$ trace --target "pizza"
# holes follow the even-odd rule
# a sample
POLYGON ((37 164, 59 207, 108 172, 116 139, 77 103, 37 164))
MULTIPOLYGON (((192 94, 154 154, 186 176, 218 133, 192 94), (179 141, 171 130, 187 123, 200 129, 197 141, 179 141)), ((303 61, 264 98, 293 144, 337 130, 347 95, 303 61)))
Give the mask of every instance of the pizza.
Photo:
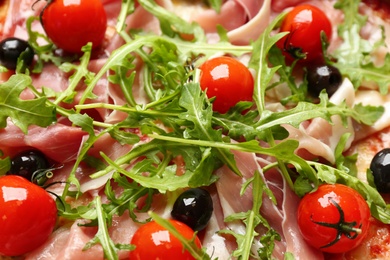
POLYGON ((130 1, 108 0, 5 0, 0 3, 0 259, 283 259, 388 259, 390 255, 390 179, 388 175, 390 148, 389 100, 390 70, 390 2, 377 0, 351 1, 258 0, 194 1, 146 0, 130 1))

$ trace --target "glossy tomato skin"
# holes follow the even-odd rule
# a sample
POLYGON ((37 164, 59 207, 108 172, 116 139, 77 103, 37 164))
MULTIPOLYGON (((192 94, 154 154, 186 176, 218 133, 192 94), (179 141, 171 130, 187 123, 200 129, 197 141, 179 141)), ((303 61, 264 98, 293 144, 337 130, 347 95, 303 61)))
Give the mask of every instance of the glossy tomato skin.
POLYGON ((41 14, 41 23, 47 35, 57 47, 71 53, 80 53, 82 46, 86 45, 88 42, 92 42, 92 48, 96 48, 102 44, 105 34, 107 26, 107 16, 103 6, 100 0, 79 0, 75 1, 65 0, 51 0, 44 9, 41 14))
POLYGON ((33 250, 43 244, 48 238, 52 232, 55 226, 57 218, 57 209, 54 199, 42 188, 30 182, 22 177, 14 175, 0 176, 0 255, 11 256, 16 256, 24 254, 33 250))
POLYGON ((350 250, 358 246, 368 233, 370 222, 370 210, 364 198, 355 190, 347 186, 340 184, 331 185, 325 184, 320 186, 315 192, 305 195, 300 202, 297 215, 299 228, 302 235, 307 242, 314 247, 328 253, 342 253, 350 250), (360 232, 355 232, 348 228, 342 233, 338 233, 340 226, 334 227, 338 224, 351 227, 360 230, 360 232), (347 235, 352 237, 348 239, 347 235), (337 239, 338 234, 341 236, 337 239))
MULTIPOLYGON (((191 260, 195 258, 187 251, 184 251, 183 246, 180 241, 165 229, 154 221, 150 221, 139 228, 134 234, 130 243, 136 246, 135 250, 130 251, 130 260, 153 260, 157 259, 162 260, 170 260, 174 259, 187 260, 191 260)), ((186 238, 190 240, 193 238, 194 234, 193 230, 181 222, 174 220, 169 220, 172 225, 186 238)), ((198 247, 201 248, 201 243, 198 237, 195 237, 195 242, 198 247)))
POLYGON ((324 31, 329 41, 332 36, 332 26, 328 18, 324 12, 315 6, 306 4, 297 6, 288 13, 282 22, 280 30, 282 32, 288 32, 290 33, 277 42, 277 46, 281 49, 283 54, 286 58, 286 61, 289 63, 303 55, 307 57, 299 61, 302 63, 321 62, 323 59, 323 55, 321 37, 321 32, 324 31))
POLYGON ((227 57, 218 57, 210 59, 203 63, 200 67, 201 72, 200 79, 200 85, 202 90, 206 90, 208 98, 216 97, 213 103, 213 110, 220 113, 225 113, 240 101, 252 101, 254 85, 253 76, 247 67, 237 60, 231 57, 227 57))

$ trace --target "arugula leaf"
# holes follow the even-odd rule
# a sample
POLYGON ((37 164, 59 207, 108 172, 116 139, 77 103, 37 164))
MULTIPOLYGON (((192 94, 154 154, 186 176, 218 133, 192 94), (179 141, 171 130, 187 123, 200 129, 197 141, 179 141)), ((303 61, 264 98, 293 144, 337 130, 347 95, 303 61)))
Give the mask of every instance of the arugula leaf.
POLYGON ((93 119, 86 114, 72 114, 67 118, 76 125, 80 126, 81 128, 91 136, 95 136, 95 131, 93 125, 93 119))
POLYGON ((36 16, 30 16, 26 21, 26 27, 29 38, 28 41, 34 50, 35 53, 38 58, 36 63, 32 71, 34 73, 38 73, 42 72, 45 63, 52 63, 56 65, 56 66, 60 66, 64 62, 70 62, 76 59, 76 55, 63 56, 55 55, 56 48, 47 35, 37 31, 32 30, 37 26, 33 26, 35 22, 39 22, 40 18, 36 16))
POLYGON ((364 39, 360 35, 360 31, 367 21, 367 17, 360 14, 359 11, 359 5, 360 1, 356 0, 340 0, 335 4, 335 8, 342 10, 344 14, 344 22, 339 26, 338 31, 339 36, 344 40, 341 45, 332 55, 338 61, 333 63, 342 73, 350 78, 355 88, 355 89, 359 88, 363 81, 372 82, 378 84, 381 93, 385 95, 388 91, 388 86, 390 83, 390 67, 388 63, 390 60, 389 54, 386 54, 384 66, 375 66, 372 55, 376 49, 384 43, 384 34, 378 42, 373 44, 364 39))
POLYGON ((98 230, 94 238, 86 244, 83 250, 86 250, 90 248, 94 245, 98 243, 102 244, 105 259, 118 260, 118 251, 125 248, 125 249, 129 250, 133 248, 131 245, 125 247, 116 245, 112 240, 108 232, 107 221, 107 217, 106 213, 103 209, 101 202, 101 199, 98 195, 93 202, 95 206, 96 211, 95 213, 97 218, 98 224, 98 230))
POLYGON ((114 126, 109 132, 110 136, 116 140, 121 144, 123 145, 126 144, 135 144, 139 142, 140 141, 140 137, 137 135, 133 133, 123 130, 120 129, 120 127, 114 126))
POLYGON ((252 102, 240 102, 231 110, 225 114, 215 114, 212 120, 213 124, 217 127, 222 127, 227 133, 229 137, 239 140, 241 137, 245 137, 246 140, 251 140, 255 138, 258 134, 254 127, 254 125, 258 116, 258 111, 254 110, 248 110, 253 106, 252 102))
POLYGON ((282 53, 280 49, 275 45, 273 45, 268 54, 268 58, 271 64, 279 68, 277 72, 280 77, 279 83, 278 81, 267 88, 270 89, 283 83, 287 84, 291 91, 291 95, 281 100, 281 103, 285 105, 289 102, 293 102, 295 104, 301 101, 308 101, 307 90, 307 81, 304 79, 302 83, 298 85, 294 73, 294 63, 289 67, 285 62, 285 58, 282 53))
MULTIPOLYGON (((184 85, 181 97, 178 104, 187 110, 187 111, 179 115, 179 118, 184 119, 193 123, 193 127, 187 127, 184 132, 184 136, 187 138, 192 138, 211 141, 222 141, 222 135, 221 131, 213 129, 211 121, 212 115, 212 108, 208 103, 206 106, 207 100, 205 92, 202 92, 200 86, 194 83, 191 83, 184 85)), ((223 162, 233 171, 237 174, 242 175, 236 165, 233 155, 229 151, 222 149, 217 149, 217 157, 223 162)))
POLYGON ((332 123, 331 116, 336 115, 340 116, 344 125, 347 126, 347 118, 351 117, 360 123, 370 125, 380 118, 384 112, 384 108, 382 107, 364 106, 360 104, 355 105, 353 108, 348 107, 345 102, 337 106, 329 102, 327 95, 323 91, 320 95, 320 104, 315 104, 307 102, 301 102, 294 108, 280 112, 272 112, 265 110, 262 115, 256 128, 259 131, 263 131, 272 127, 284 124, 289 124, 295 127, 298 127, 300 123, 313 118, 322 118, 326 120, 330 123, 332 123))
POLYGON ((196 23, 189 23, 184 20, 176 15, 173 14, 164 8, 158 5, 154 1, 150 0, 138 0, 139 4, 149 12, 159 19, 160 23, 160 27, 163 33, 171 37, 175 36, 177 33, 192 34, 196 37, 200 37, 203 42, 205 38, 202 28, 196 23))
POLYGON ((107 213, 110 218, 115 215, 122 216, 127 209, 128 212, 133 221, 140 222, 134 211, 140 211, 145 212, 149 210, 151 205, 152 196, 155 192, 155 190, 143 187, 139 185, 135 182, 129 182, 126 177, 116 172, 113 174, 112 178, 119 186, 124 188, 122 193, 116 197, 116 195, 109 180, 105 187, 105 193, 110 201, 106 204, 102 205, 104 209, 107 213), (137 201, 141 198, 145 198, 143 197, 147 196, 146 202, 142 209, 138 209, 137 201))
POLYGON ((265 218, 260 215, 260 206, 261 208, 264 193, 271 197, 271 198, 275 203, 275 198, 273 197, 272 192, 268 189, 258 171, 256 171, 253 178, 249 179, 243 187, 242 194, 250 182, 253 185, 252 190, 253 204, 252 209, 246 212, 236 213, 225 218, 225 222, 231 222, 239 220, 244 222, 246 226, 245 234, 237 234, 230 230, 222 230, 218 233, 233 235, 236 239, 238 246, 233 252, 232 256, 236 257, 238 259, 250 259, 251 255, 255 253, 251 250, 255 240, 259 235, 254 229, 261 224, 268 229, 267 234, 263 237, 262 242, 272 246, 260 252, 261 254, 270 257, 272 252, 273 239, 281 239, 270 226, 265 218))
POLYGON ((12 75, 9 80, 1 84, 0 85, 0 128, 5 128, 7 125, 7 118, 10 117, 15 125, 21 129, 26 134, 27 134, 29 126, 34 125, 46 127, 56 122, 56 107, 47 105, 47 99, 44 97, 28 100, 23 100, 19 98, 21 92, 29 87, 33 83, 30 77, 23 74, 19 74, 17 75, 12 75))
POLYGON ((357 154, 349 156, 344 156, 344 152, 346 145, 350 138, 351 134, 349 133, 345 133, 340 139, 335 149, 335 159, 336 168, 356 177, 357 175, 357 165, 356 167, 357 154))
MULTIPOLYGON (((75 72, 69 79, 70 83, 66 90, 61 92, 60 94, 54 102, 54 104, 59 104, 61 101, 69 103, 73 102, 73 99, 77 93, 75 90, 81 80, 81 79, 85 78, 85 82, 89 82, 94 76, 94 73, 90 72, 87 67, 89 63, 92 49, 92 44, 88 43, 87 45, 82 47, 83 55, 80 59, 80 64, 75 64, 67 62, 60 65, 60 69, 65 72, 68 73, 74 70, 75 72)), ((96 96, 89 92, 88 98, 96 98, 96 96)))
POLYGON ((136 102, 132 92, 133 83, 136 75, 134 70, 136 66, 132 63, 135 57, 131 56, 127 59, 119 60, 120 64, 114 65, 111 69, 116 73, 113 75, 109 75, 108 79, 111 83, 119 85, 121 89, 126 101, 128 105, 132 106, 136 106, 136 102), (129 71, 132 71, 129 76, 128 73, 129 71))
POLYGON ((10 157, 7 157, 3 159, 1 157, 0 160, 0 176, 2 176, 6 174, 9 170, 11 166, 11 161, 10 157))
POLYGON ((270 68, 268 62, 268 54, 270 50, 275 44, 278 41, 285 35, 285 33, 281 33, 274 35, 270 34, 275 27, 281 20, 285 14, 282 14, 275 18, 269 26, 265 30, 260 36, 253 44, 253 51, 249 65, 249 67, 253 68, 257 73, 255 79, 254 98, 260 115, 265 107, 265 94, 267 89, 266 86, 268 86, 272 79, 274 75, 278 70, 279 66, 270 68))
POLYGON ((188 171, 179 177, 176 173, 176 165, 168 166, 164 168, 161 174, 151 174, 148 176, 141 175, 145 172, 153 172, 157 171, 153 167, 150 161, 146 159, 138 163, 137 167, 127 170, 123 169, 108 157, 106 155, 102 155, 105 160, 118 172, 130 178, 138 183, 144 187, 149 188, 157 189, 160 193, 164 193, 167 191, 173 191, 177 189, 182 188, 188 187, 188 183, 190 179, 191 175, 188 171))
POLYGON ((202 158, 197 167, 194 169, 193 174, 190 179, 188 184, 190 188, 191 187, 209 186, 218 179, 215 175, 212 174, 217 167, 216 166, 216 161, 218 166, 220 166, 217 159, 213 153, 212 153, 210 148, 208 148, 204 150, 202 158))

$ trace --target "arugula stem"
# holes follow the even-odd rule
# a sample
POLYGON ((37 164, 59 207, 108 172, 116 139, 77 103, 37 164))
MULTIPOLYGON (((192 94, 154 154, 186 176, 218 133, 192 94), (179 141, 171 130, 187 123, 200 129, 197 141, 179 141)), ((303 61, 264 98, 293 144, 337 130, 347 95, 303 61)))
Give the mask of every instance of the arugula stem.
POLYGON ((134 0, 122 0, 122 4, 121 7, 120 12, 117 19, 116 29, 117 33, 121 33, 125 27, 125 24, 127 16, 134 12, 134 8, 135 8, 134 4, 134 0))
MULTIPOLYGON (((257 153, 261 150, 265 152, 267 148, 262 149, 260 146, 258 150, 256 150, 256 151, 252 149, 246 148, 242 146, 239 146, 233 143, 228 143, 212 141, 202 140, 186 139, 168 136, 155 134, 149 134, 147 135, 151 138, 168 141, 171 142, 175 142, 188 145, 193 145, 197 146, 210 147, 227 150, 234 150, 244 152, 248 152, 252 153, 253 152, 257 153)), ((268 154, 271 155, 273 154, 268 154)))
POLYGON ((253 178, 252 185, 253 185, 252 189, 253 205, 251 210, 247 219, 245 236, 245 240, 242 257, 239 259, 250 259, 251 248, 255 237, 257 234, 255 231, 256 226, 259 224, 256 220, 257 215, 258 216, 262 202, 263 190, 261 183, 262 183, 260 174, 256 171, 253 178))
POLYGON ((69 174, 68 179, 65 185, 62 197, 64 200, 67 196, 71 185, 72 184, 76 185, 78 193, 80 189, 80 184, 78 179, 76 177, 76 172, 78 167, 82 161, 85 157, 87 153, 93 146, 95 142, 99 137, 103 135, 109 131, 109 129, 105 129, 98 134, 100 135, 94 136, 90 136, 88 140, 84 143, 75 163, 74 164, 72 169, 70 173, 69 174))
POLYGON ((165 117, 178 117, 179 113, 175 113, 163 112, 155 110, 146 110, 116 105, 104 103, 90 103, 92 104, 78 105, 74 106, 79 110, 86 109, 99 108, 103 108, 115 110, 124 112, 129 113, 135 113, 152 116, 165 117))
POLYGON ((90 60, 91 54, 92 45, 89 43, 88 45, 83 47, 84 53, 80 60, 81 61, 80 65, 76 67, 76 73, 71 76, 70 84, 69 85, 65 91, 61 92, 61 94, 53 103, 57 105, 66 98, 68 97, 69 93, 74 91, 81 80, 82 78, 86 76, 89 72, 87 68, 90 60))
POLYGON ((108 231, 107 224, 107 217, 102 205, 101 201, 100 196, 96 196, 94 202, 96 209, 96 214, 98 222, 98 231, 94 239, 87 244, 87 246, 91 246, 92 244, 98 242, 95 240, 98 240, 101 244, 103 248, 105 257, 107 259, 113 260, 117 260, 118 258, 117 250, 114 243, 111 239, 108 231))

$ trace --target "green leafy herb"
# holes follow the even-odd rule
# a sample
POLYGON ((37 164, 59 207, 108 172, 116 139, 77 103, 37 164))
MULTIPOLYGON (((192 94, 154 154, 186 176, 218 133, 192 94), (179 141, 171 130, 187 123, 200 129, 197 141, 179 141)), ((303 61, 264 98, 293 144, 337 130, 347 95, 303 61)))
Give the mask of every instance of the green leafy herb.
POLYGON ((360 1, 356 0, 340 0, 335 4, 335 8, 342 10, 344 14, 344 22, 339 26, 338 31, 339 36, 343 39, 341 46, 332 55, 338 60, 334 64, 343 74, 349 77, 356 89, 360 87, 363 81, 372 82, 378 84, 381 93, 385 95, 388 91, 388 86, 390 83, 390 67, 388 63, 390 59, 389 54, 386 55, 384 65, 380 66, 374 64, 372 56, 379 46, 383 45, 384 37, 378 42, 374 44, 371 43, 360 36, 360 32, 363 26, 366 24, 367 18, 359 13, 359 5, 360 1))
POLYGON ((43 127, 47 127, 56 121, 56 109, 47 105, 47 99, 43 97, 29 100, 23 100, 19 98, 22 91, 25 90, 31 86, 32 82, 31 78, 23 74, 18 74, 10 77, 8 81, 0 84, 0 127, 3 128, 7 126, 7 118, 10 117, 15 125, 19 127, 26 134, 30 125, 35 125, 43 127))

